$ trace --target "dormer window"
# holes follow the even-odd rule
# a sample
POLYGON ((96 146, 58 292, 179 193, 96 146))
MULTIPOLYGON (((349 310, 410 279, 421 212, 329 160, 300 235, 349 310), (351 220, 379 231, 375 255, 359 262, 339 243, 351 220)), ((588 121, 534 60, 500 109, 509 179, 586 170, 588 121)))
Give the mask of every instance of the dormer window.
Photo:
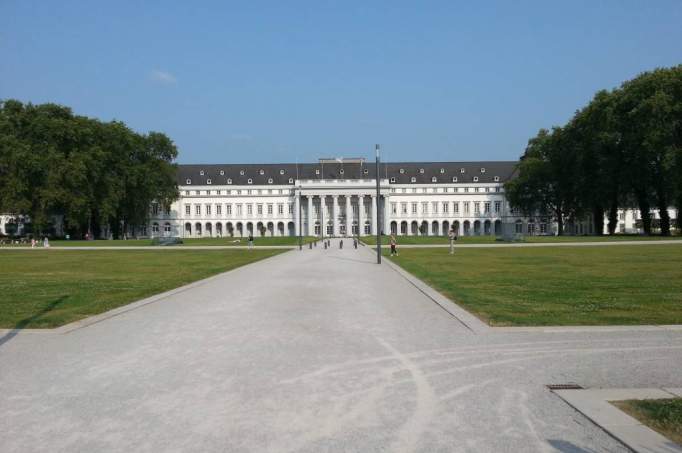
POLYGON ((204 170, 201 170, 200 173, 201 176, 204 176, 205 173, 204 170))
POLYGON ((264 175, 264 170, 262 169, 260 169, 259 172, 260 175, 264 175))
POLYGON ((340 169, 339 172, 342 176, 344 173, 344 169, 340 169))
POLYGON ((406 171, 402 168, 400 168, 399 172, 400 174, 404 174, 405 172, 406 171))
POLYGON ((396 178, 395 177, 391 177, 390 180, 391 183, 395 183, 396 182, 396 178))
POLYGON ((480 171, 481 173, 485 173, 486 169, 485 171, 485 168, 481 168, 480 171))
POLYGON ((253 182, 253 181, 250 177, 247 181, 248 184, 252 184, 253 182))
POLYGON ((424 169, 422 168, 420 168, 419 171, 420 174, 424 174, 424 169))
POLYGON ((499 176, 495 176, 494 179, 495 182, 499 182, 500 179, 499 176))
POLYGON ((443 168, 441 168, 440 171, 441 174, 444 174, 445 173, 445 169, 443 168))
POLYGON ((186 184, 189 185, 191 184, 191 179, 187 178, 189 179, 186 179, 186 184))
POLYGON ((473 182, 478 182, 479 180, 478 176, 474 176, 473 178, 473 182))
POLYGON ((279 172, 280 175, 284 175, 285 174, 285 170, 284 169, 280 169, 279 172))
POLYGON ((363 172, 365 175, 368 174, 368 169, 365 168, 363 171, 363 172))
POLYGON ((289 180, 288 180, 290 184, 293 184, 294 183, 294 179, 293 178, 289 178, 289 180))
POLYGON ((320 170, 318 169, 316 169, 315 172, 316 175, 319 175, 320 174, 320 170))
POLYGON ((411 182, 414 183, 416 182, 416 177, 411 177, 411 182))
POLYGON ((431 182, 434 183, 438 182, 437 181, 437 179, 435 176, 431 178, 431 182))
POLYGON ((240 171, 240 175, 242 176, 245 175, 245 170, 241 169, 240 171))
POLYGON ((456 177, 452 177, 452 182, 456 182, 455 183, 458 181, 458 178, 456 177))
POLYGON ((465 172, 465 168, 461 168, 460 171, 461 174, 464 174, 465 172))
POLYGON ((220 175, 223 176, 224 176, 225 173, 224 170, 220 170, 220 175))
POLYGON ((268 183, 271 184, 273 183, 273 179, 272 178, 268 178, 268 183))
POLYGON ((206 180, 206 183, 209 185, 213 184, 212 183, 212 181, 210 178, 206 180))
POLYGON ((227 184, 231 184, 230 185, 232 184, 232 179, 228 178, 227 180, 227 184))

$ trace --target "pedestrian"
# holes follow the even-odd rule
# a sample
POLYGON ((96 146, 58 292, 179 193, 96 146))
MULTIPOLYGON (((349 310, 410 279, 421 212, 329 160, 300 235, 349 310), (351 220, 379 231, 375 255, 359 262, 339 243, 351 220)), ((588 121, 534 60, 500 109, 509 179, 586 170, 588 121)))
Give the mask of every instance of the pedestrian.
POLYGON ((45 236, 43 240, 43 247, 45 248, 49 248, 49 241, 47 237, 45 236))
POLYGON ((357 249, 357 239, 354 239, 353 242, 354 249, 357 249))
POLYGON ((35 248, 36 244, 36 242, 35 238, 32 238, 31 241, 31 248, 35 248))
POLYGON ((339 244, 339 248, 342 249, 343 249, 343 240, 341 239, 339 244))
POLYGON ((450 244, 449 252, 450 254, 454 254, 454 246, 455 242, 457 239, 457 234, 453 226, 449 232, 448 236, 449 240, 449 246, 450 244))
POLYGON ((389 242, 390 242, 390 255, 393 256, 398 256, 397 249, 397 244, 396 240, 395 235, 391 234, 389 242))
POLYGON ((248 240, 248 246, 249 250, 253 249, 254 243, 253 233, 249 233, 248 240))

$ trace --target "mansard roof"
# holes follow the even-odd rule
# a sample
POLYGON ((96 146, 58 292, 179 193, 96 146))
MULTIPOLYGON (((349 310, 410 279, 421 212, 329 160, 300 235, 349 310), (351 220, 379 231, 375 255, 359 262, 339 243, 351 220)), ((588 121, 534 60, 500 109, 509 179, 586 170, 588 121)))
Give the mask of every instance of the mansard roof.
MULTIPOLYGON (((186 186, 189 179, 192 185, 207 185, 209 180, 212 185, 226 185, 229 178, 232 185, 247 185, 250 178, 252 185, 288 185, 290 178, 306 180, 319 179, 373 179, 375 175, 375 163, 336 163, 321 163, 241 164, 206 164, 178 165, 177 181, 178 185, 186 186)), ((396 184, 434 184, 433 177, 436 184, 505 182, 514 177, 517 161, 480 161, 478 162, 389 162, 380 164, 380 177, 387 179, 396 184)))

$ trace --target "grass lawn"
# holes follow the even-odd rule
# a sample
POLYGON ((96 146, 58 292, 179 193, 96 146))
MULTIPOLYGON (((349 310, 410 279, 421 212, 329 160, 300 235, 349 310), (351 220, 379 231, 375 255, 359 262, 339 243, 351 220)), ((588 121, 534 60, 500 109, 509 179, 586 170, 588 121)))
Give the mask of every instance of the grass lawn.
POLYGON ((678 244, 607 247, 580 247, 460 249, 450 256, 447 249, 399 249, 399 257, 390 258, 405 269, 493 326, 600 325, 682 324, 682 242, 678 244))
MULTIPOLYGON (((590 242, 613 241, 645 241, 668 240, 674 239, 681 240, 682 236, 671 236, 667 237, 659 236, 626 235, 615 235, 613 236, 526 236, 524 240, 518 242, 533 243, 566 242, 590 242)), ((426 245, 436 244, 449 245, 449 239, 444 236, 396 236, 397 244, 410 245, 421 244, 426 245)), ((496 240, 495 236, 459 236, 456 244, 471 244, 504 243, 496 240)), ((376 236, 362 236, 361 241, 369 245, 376 245, 376 236)), ((389 236, 382 236, 382 245, 389 243, 389 236)))
MULTIPOLYGON (((152 239, 132 239, 128 240, 96 240, 92 241, 78 240, 55 240, 49 242, 51 246, 67 247, 72 246, 122 246, 151 246, 152 239)), ((204 238, 187 238, 183 239, 183 244, 176 247, 182 247, 182 245, 201 246, 244 246, 248 244, 246 237, 242 238, 224 237, 220 238, 212 237, 204 238)), ((293 246, 298 245, 298 237, 282 236, 284 237, 254 237, 254 246, 293 246)), ((313 237, 302 237, 305 244, 309 243, 317 239, 313 237)), ((6 245, 3 247, 30 247, 30 245, 24 244, 22 245, 6 245)))
POLYGON ((46 328, 58 326, 121 306, 149 296, 283 252, 275 249, 255 250, 177 250, 159 252, 135 250, 108 250, 94 251, 42 250, 33 252, 4 250, 0 254, 0 328, 46 328))
POLYGON ((682 398, 673 398, 669 399, 615 401, 611 403, 638 420, 650 428, 653 429, 677 444, 682 445, 682 398))

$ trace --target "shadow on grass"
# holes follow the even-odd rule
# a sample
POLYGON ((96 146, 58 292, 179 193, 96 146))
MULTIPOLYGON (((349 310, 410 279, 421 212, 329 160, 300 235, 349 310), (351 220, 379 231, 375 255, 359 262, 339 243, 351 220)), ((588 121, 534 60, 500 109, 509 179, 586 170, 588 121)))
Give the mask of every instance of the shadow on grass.
POLYGON ((0 346, 1 346, 9 341, 19 333, 23 329, 27 326, 36 321, 54 309, 63 302, 69 297, 65 295, 58 298, 51 302, 41 310, 35 314, 27 318, 25 318, 16 323, 12 330, 0 338, 0 346))

